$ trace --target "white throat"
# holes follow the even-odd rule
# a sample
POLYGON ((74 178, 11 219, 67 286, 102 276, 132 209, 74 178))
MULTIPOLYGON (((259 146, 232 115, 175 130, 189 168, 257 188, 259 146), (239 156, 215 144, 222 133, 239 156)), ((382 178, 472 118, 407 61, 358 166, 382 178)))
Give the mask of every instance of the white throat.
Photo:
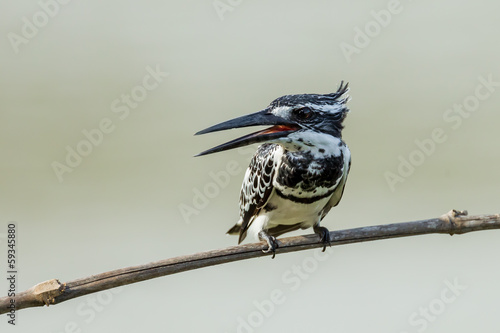
POLYGON ((296 151, 311 152, 316 157, 339 156, 341 153, 341 147, 345 146, 340 138, 328 134, 312 131, 298 131, 285 137, 279 139, 278 143, 284 146, 288 151, 296 151))

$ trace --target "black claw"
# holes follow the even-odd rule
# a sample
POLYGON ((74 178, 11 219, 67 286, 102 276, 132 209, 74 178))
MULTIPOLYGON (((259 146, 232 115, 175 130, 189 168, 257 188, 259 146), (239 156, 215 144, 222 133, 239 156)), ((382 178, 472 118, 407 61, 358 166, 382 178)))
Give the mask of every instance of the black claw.
POLYGON ((318 226, 314 226, 314 232, 319 235, 320 239, 320 240, 324 245, 322 252, 325 252, 326 248, 327 245, 331 247, 331 243, 332 239, 330 237, 330 233, 328 229, 324 227, 318 226))
POLYGON ((268 248, 266 250, 262 250, 263 253, 267 253, 272 252, 272 259, 274 259, 275 258, 276 250, 279 246, 274 236, 271 236, 264 231, 260 231, 258 235, 260 240, 264 241, 268 244, 268 248))

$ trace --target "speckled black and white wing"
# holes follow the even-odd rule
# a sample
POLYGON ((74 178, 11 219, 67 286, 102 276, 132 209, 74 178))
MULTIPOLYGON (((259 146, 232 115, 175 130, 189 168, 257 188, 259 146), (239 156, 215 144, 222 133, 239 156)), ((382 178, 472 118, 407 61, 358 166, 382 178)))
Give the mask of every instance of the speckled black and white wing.
POLYGON ((278 164, 277 152, 281 149, 279 145, 270 143, 261 145, 252 159, 245 175, 240 194, 240 219, 236 225, 227 232, 230 234, 237 234, 239 231, 239 244, 245 239, 247 231, 255 218, 268 201, 274 189, 273 184, 278 164))

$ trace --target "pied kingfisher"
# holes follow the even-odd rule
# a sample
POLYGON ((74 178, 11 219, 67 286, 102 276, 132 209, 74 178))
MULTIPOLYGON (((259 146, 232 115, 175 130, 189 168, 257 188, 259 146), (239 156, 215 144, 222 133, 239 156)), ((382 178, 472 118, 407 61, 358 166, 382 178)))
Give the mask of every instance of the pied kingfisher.
POLYGON ((338 204, 342 196, 350 167, 351 159, 350 150, 342 140, 341 133, 344 119, 349 110, 346 106, 348 86, 342 82, 336 92, 328 94, 310 94, 288 95, 277 98, 264 110, 227 121, 198 132, 195 135, 235 128, 259 125, 273 125, 272 127, 241 137, 198 154, 200 156, 261 142, 245 174, 240 196, 240 220, 226 233, 239 236, 240 244, 249 233, 259 240, 267 242, 268 248, 264 252, 272 252, 273 258, 278 244, 275 237, 287 232, 312 227, 324 245, 323 252, 331 240, 328 229, 320 226, 320 222, 334 206, 338 204))

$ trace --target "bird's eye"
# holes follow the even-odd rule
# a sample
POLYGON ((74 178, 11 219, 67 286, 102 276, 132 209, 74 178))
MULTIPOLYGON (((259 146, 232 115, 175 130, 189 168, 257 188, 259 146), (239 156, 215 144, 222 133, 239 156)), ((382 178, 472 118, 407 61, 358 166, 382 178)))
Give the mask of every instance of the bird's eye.
POLYGON ((299 120, 307 120, 311 119, 314 115, 314 113, 310 108, 304 107, 299 109, 294 110, 294 116, 299 120))

